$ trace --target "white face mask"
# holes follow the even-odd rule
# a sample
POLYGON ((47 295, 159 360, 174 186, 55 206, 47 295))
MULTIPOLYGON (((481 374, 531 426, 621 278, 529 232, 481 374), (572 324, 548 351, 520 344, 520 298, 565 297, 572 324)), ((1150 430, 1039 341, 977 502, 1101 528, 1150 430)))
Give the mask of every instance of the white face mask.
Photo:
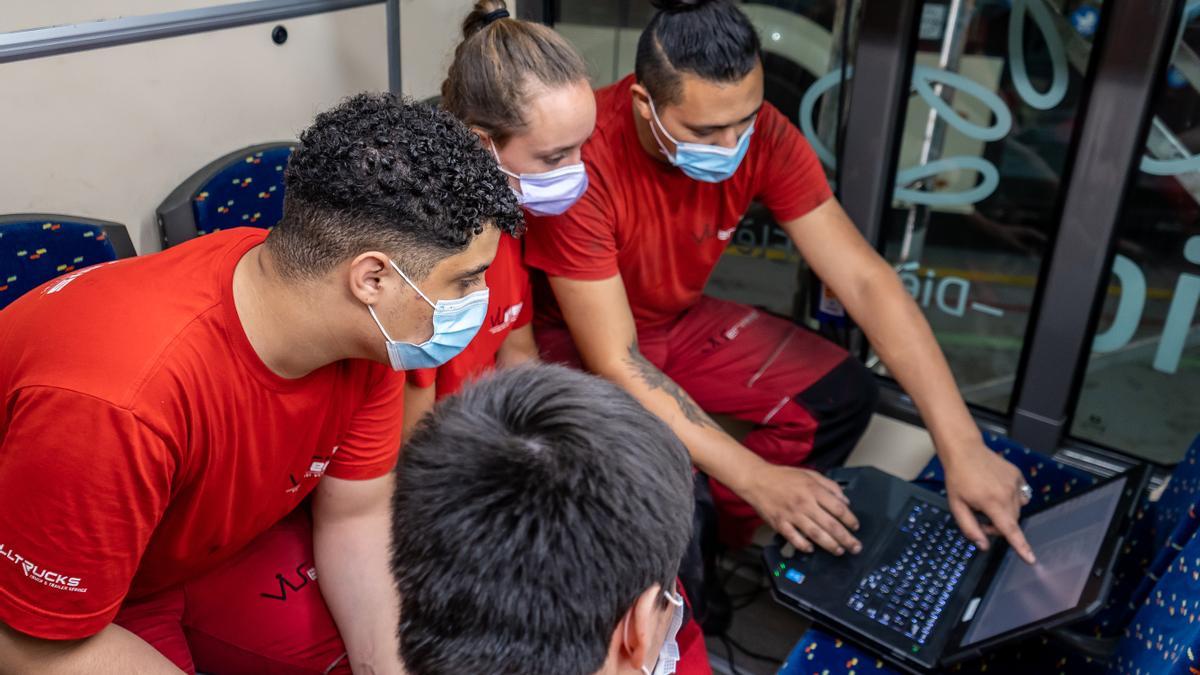
POLYGON ((675 608, 672 619, 659 654, 656 664, 652 670, 645 666, 641 667, 645 675, 673 675, 676 671, 677 664, 680 659, 680 653, 677 641, 678 633, 682 625, 684 614, 684 601, 681 596, 664 591, 664 595, 675 608))

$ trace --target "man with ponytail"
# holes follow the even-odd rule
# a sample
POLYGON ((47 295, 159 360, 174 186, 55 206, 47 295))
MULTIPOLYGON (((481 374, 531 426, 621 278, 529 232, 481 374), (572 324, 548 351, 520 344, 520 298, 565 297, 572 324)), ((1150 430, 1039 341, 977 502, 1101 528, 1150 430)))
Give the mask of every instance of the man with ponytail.
POLYGON ((534 269, 539 308, 537 338, 545 358, 577 362, 623 386, 670 425, 689 448, 694 464, 711 477, 722 537, 728 544, 743 545, 764 520, 803 552, 823 548, 836 555, 858 553, 857 520, 839 487, 820 472, 841 463, 860 437, 872 413, 877 391, 871 374, 843 349, 795 325, 757 309, 704 296, 704 286, 752 199, 763 202, 805 259, 849 311, 889 369, 921 410, 945 467, 951 509, 964 533, 984 548, 988 542, 973 512, 983 512, 1027 561, 1033 555, 1017 525, 1022 479, 1017 469, 986 448, 923 315, 885 261, 864 240, 830 192, 817 158, 799 131, 764 99, 760 40, 749 20, 730 0, 652 0, 658 10, 639 39, 635 74, 597 92, 597 130, 582 150, 592 186, 576 206, 561 216, 529 219, 525 261, 534 269), (741 444, 716 425, 707 413, 728 414, 755 426, 741 444))

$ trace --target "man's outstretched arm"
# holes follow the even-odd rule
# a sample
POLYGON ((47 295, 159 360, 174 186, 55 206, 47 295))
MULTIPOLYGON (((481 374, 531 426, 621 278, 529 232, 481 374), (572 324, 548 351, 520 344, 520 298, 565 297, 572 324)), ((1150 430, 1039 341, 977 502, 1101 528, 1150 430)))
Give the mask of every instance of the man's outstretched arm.
POLYGON ((1021 503, 1019 487, 1025 482, 1017 469, 984 445, 980 434, 960 394, 949 367, 923 314, 900 282, 897 274, 860 234, 836 200, 832 198, 806 215, 781 225, 818 276, 829 286, 864 332, 890 372, 913 399, 929 429, 946 470, 948 496, 952 512, 965 535, 986 549, 987 539, 973 512, 985 513, 997 529, 1026 561, 1033 562, 1033 552, 1017 525, 1021 503))
POLYGON ((858 525, 839 486, 813 471, 770 464, 739 443, 717 425, 678 384, 647 360, 637 348, 635 324, 620 275, 597 281, 583 281, 551 276, 550 283, 586 368, 622 386, 650 410, 665 421, 688 448, 694 464, 750 503, 767 522, 801 550, 810 551, 813 543, 835 553, 856 552, 861 546, 851 533, 858 525))

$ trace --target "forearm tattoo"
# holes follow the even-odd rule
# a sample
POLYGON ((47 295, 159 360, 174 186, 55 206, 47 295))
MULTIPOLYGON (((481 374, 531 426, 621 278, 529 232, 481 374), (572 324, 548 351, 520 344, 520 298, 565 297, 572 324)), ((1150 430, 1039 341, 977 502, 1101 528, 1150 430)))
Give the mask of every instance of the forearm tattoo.
POLYGON ((641 380, 652 389, 664 391, 671 397, 688 420, 695 424, 716 429, 721 429, 695 402, 695 401, 672 380, 650 362, 641 354, 636 341, 630 345, 626 361, 636 372, 641 380))

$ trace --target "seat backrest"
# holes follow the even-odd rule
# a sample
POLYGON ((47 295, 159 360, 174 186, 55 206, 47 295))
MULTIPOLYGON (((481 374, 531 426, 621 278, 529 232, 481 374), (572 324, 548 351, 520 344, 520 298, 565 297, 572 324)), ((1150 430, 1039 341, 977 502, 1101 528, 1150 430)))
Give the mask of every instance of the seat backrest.
MULTIPOLYGON (((1046 456, 1033 451, 1011 439, 991 432, 983 432, 983 439, 986 445, 1021 470, 1035 490, 1033 507, 1068 497, 1072 490, 1082 489, 1095 483, 1096 477, 1072 466, 1065 465, 1046 456)), ((917 485, 946 496, 944 468, 938 458, 934 457, 912 482, 917 485)))
MULTIPOLYGON (((1173 675, 1189 675, 1200 671, 1200 561, 1200 536, 1193 525, 1191 535, 1180 547, 1154 584, 1126 629, 1110 667, 1112 673, 1137 673, 1173 675)), ((1196 520, 1196 510, 1200 502, 1193 502, 1181 523, 1196 520)))
POLYGON ((1155 542, 1158 547, 1166 545, 1170 540, 1179 541, 1177 530, 1181 523, 1185 523, 1185 517, 1200 498, 1200 434, 1194 440, 1183 458, 1175 467, 1168 482, 1159 499, 1153 503, 1152 511, 1158 536, 1155 542))
POLYGON ((1102 628, 1127 626, 1138 609, 1151 596, 1157 583, 1176 560, 1180 551, 1192 538, 1200 527, 1197 511, 1200 500, 1200 436, 1196 437, 1183 459, 1176 466, 1158 500, 1153 502, 1145 500, 1138 510, 1134 524, 1128 535, 1116 573, 1116 583, 1109 609, 1101 618, 1102 628))
POLYGON ((204 234, 236 227, 251 226, 269 229, 281 219, 284 190, 283 177, 287 161, 295 146, 293 142, 274 142, 251 146, 234 151, 210 163, 187 179, 166 198, 156 211, 164 249, 204 234))
POLYGON ((26 292, 60 275, 96 264, 136 255, 126 227, 112 222, 66 215, 44 214, 13 214, 0 216, 0 308, 6 306, 26 292))

